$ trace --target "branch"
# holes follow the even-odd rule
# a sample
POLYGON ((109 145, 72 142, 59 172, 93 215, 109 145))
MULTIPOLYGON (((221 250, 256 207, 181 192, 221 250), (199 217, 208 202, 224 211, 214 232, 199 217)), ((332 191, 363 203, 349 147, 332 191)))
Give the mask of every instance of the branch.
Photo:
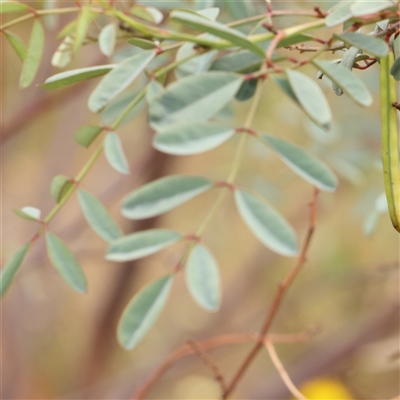
POLYGON ((211 369, 214 375, 214 377, 218 384, 220 385, 222 393, 226 391, 226 385, 224 377, 222 373, 218 367, 213 361, 201 348, 195 341, 191 340, 187 342, 189 346, 191 346, 195 354, 202 360, 205 365, 211 369))
MULTIPOLYGON (((185 357, 195 354, 194 348, 186 344, 169 355, 153 374, 140 386, 135 391, 130 400, 138 400, 142 399, 170 368, 180 360, 185 357)), ((258 340, 259 338, 258 334, 231 334, 229 335, 220 335, 196 343, 197 348, 203 352, 216 348, 229 345, 240 344, 258 340)), ((268 340, 274 343, 296 343, 306 341, 315 332, 300 332, 302 333, 294 334, 268 335, 268 340)))
POLYGON ((266 336, 279 309, 283 299, 288 289, 302 268, 306 261, 306 255, 309 248, 314 231, 316 216, 316 206, 318 193, 318 189, 314 189, 313 197, 310 206, 310 221, 309 226, 301 252, 297 262, 284 280, 280 284, 277 292, 270 308, 268 312, 263 326, 259 334, 259 337, 256 343, 234 376, 227 390, 223 395, 223 399, 227 399, 235 389, 237 385, 244 375, 256 356, 262 348, 266 336))
POLYGON ((265 340, 264 343, 270 356, 271 360, 276 368, 283 381, 290 392, 293 396, 299 400, 307 400, 300 392, 293 383, 290 378, 283 365, 279 359, 277 354, 273 345, 269 340, 265 340))

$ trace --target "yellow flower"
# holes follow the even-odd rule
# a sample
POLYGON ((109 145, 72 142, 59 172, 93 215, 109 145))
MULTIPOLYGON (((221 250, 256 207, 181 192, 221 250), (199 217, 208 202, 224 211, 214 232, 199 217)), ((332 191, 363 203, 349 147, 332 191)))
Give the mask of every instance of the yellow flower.
POLYGON ((324 378, 308 381, 299 388, 300 392, 309 400, 354 400, 351 394, 349 391, 340 381, 332 379, 324 378))

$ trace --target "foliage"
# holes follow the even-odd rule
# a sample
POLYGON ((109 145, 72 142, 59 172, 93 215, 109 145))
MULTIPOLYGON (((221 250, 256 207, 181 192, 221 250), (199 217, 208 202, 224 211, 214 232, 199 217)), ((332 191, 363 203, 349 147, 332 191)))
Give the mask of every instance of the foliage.
POLYGON ((68 14, 74 15, 57 35, 60 43, 52 58, 52 66, 65 70, 47 78, 41 86, 43 90, 53 90, 95 79, 101 79, 89 96, 87 105, 99 122, 81 127, 75 134, 77 144, 88 149, 89 159, 74 179, 59 174, 53 178, 50 191, 56 204, 50 213, 41 220, 40 210, 28 206, 14 212, 18 217, 41 224, 35 236, 17 252, 3 268, 1 276, 1 296, 6 292, 29 250, 40 235, 45 234, 49 259, 62 278, 77 292, 86 292, 86 278, 80 265, 65 243, 50 230, 49 223, 61 211, 68 200, 76 193, 83 215, 94 232, 109 244, 104 258, 111 261, 122 262, 143 258, 175 245, 184 245, 185 250, 173 270, 143 287, 125 308, 118 325, 118 340, 125 349, 134 349, 152 328, 167 302, 176 276, 184 270, 188 289, 197 304, 208 311, 217 312, 223 297, 218 261, 202 237, 229 194, 235 203, 237 212, 254 235, 269 250, 286 257, 298 257, 298 262, 280 287, 256 345, 229 383, 221 383, 223 399, 230 397, 264 341, 285 293, 304 264, 314 228, 318 191, 335 192, 339 181, 327 163, 278 133, 274 136, 255 129, 253 125, 255 114, 260 106, 265 82, 273 81, 282 91, 312 122, 323 130, 331 130, 333 123, 330 102, 320 82, 302 68, 310 65, 319 79, 328 77, 337 96, 345 94, 359 106, 368 107, 374 102, 371 92, 353 69, 364 70, 379 62, 382 124, 382 153, 385 189, 389 213, 396 230, 400 231, 400 187, 397 119, 395 82, 399 80, 399 55, 395 49, 399 44, 398 4, 386 0, 378 3, 341 1, 329 9, 303 10, 302 15, 312 21, 279 28, 275 26, 275 17, 296 15, 296 10, 275 8, 273 3, 228 2, 198 1, 168 10, 159 9, 146 2, 134 4, 102 0, 69 7, 36 9, 16 1, 1 2, 1 12, 9 17, 0 29, 22 62, 19 88, 24 89, 34 83, 47 38, 43 26, 43 18, 53 15, 68 14), (239 136, 237 148, 225 180, 178 174, 157 179, 127 194, 121 202, 121 214, 128 219, 140 220, 162 215, 212 190, 221 193, 196 231, 187 233, 161 228, 148 229, 125 235, 100 200, 82 188, 83 180, 103 153, 112 168, 123 175, 129 174, 131 168, 117 130, 146 101, 148 109, 148 124, 155 132, 151 143, 156 150, 174 156, 193 156, 214 149, 239 136), (249 142, 256 139, 284 162, 288 168, 315 188, 307 237, 303 245, 299 244, 298 234, 287 217, 252 188, 235 183, 249 142), (68 66, 89 46, 97 43, 99 52, 109 59, 108 63, 72 69, 68 66), (224 111, 233 103, 251 101, 244 125, 222 117, 224 111), (33 19, 28 46, 12 31, 15 25, 33 19), (123 52, 122 59, 113 56, 123 52), (341 58, 331 58, 338 52, 341 58))

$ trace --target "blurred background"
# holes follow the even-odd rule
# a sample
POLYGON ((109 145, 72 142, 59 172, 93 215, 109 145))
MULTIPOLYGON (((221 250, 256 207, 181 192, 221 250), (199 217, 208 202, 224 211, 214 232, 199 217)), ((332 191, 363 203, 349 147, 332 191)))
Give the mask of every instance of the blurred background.
MULTIPOLYGON (((103 259, 107 245, 89 229, 74 195, 49 226, 67 243, 82 266, 87 277, 89 290, 85 295, 76 294, 63 282, 48 260, 42 238, 34 245, 1 305, 1 399, 129 399, 133 392, 175 350, 190 340, 199 341, 221 334, 252 334, 258 332, 278 285, 296 261, 278 256, 262 246, 239 218, 231 197, 226 201, 204 236, 204 243, 212 250, 220 266, 223 284, 222 307, 215 315, 200 309, 188 294, 182 274, 175 281, 170 299, 159 320, 142 343, 132 353, 122 349, 116 341, 115 328, 122 311, 130 299, 143 285, 171 271, 184 252, 184 246, 177 245, 145 259, 126 263, 111 263, 103 259)), ((340 185, 335 194, 320 193, 316 230, 304 269, 291 288, 271 329, 272 334, 307 333, 301 342, 276 344, 276 351, 294 383, 311 399, 390 399, 399 394, 399 235, 392 227, 385 208, 380 150, 379 66, 358 73, 374 95, 374 105, 363 110, 345 96, 336 97, 327 78, 319 81, 332 107, 334 124, 330 133, 319 129, 270 81, 266 82, 253 128, 297 143, 325 161, 339 177, 340 185)), ((46 19, 46 44, 42 64, 33 86, 23 91, 17 87, 22 64, 2 35, 2 261, 3 265, 19 247, 33 236, 39 226, 19 218, 11 211, 26 206, 38 207, 44 216, 55 206, 49 190, 52 178, 58 174, 74 177, 93 152, 76 145, 73 135, 83 125, 100 123, 101 117, 92 114, 86 106, 88 97, 97 83, 97 79, 53 91, 46 91, 37 85, 60 70, 51 66, 50 59, 60 43, 54 36, 73 18, 74 14, 46 19)), ((105 204, 126 234, 144 229, 164 227, 191 234, 199 227, 218 196, 215 189, 160 217, 137 222, 124 219, 119 212, 121 199, 129 192, 154 179, 175 173, 202 176, 217 180, 225 180, 237 143, 236 137, 218 148, 198 156, 172 157, 151 149, 152 130, 147 124, 146 108, 144 104, 119 130, 132 172, 124 177, 111 169, 103 156, 80 186, 95 195, 105 204)), ((246 155, 236 183, 260 193, 289 220, 302 240, 306 232, 313 188, 294 174, 272 153, 255 140, 249 140, 246 155)), ((219 388, 209 368, 195 355, 179 361, 163 376, 146 396, 153 399, 219 399, 219 388)), ((259 355, 234 394, 237 399, 292 399, 264 349, 259 355)), ((208 353, 229 380, 251 347, 248 342, 214 349, 208 353)), ((71 69, 108 63, 94 42, 79 52, 66 69, 71 69)), ((264 3, 239 2, 243 11, 226 1, 218 4, 222 9, 221 21, 250 15, 264 9, 264 3)), ((218 117, 241 127, 252 100, 234 103, 218 117)), ((31 19, 10 29, 27 43, 32 25, 31 19)), ((273 2, 275 8, 312 8, 309 2, 273 2)), ((119 45, 113 58, 117 61, 131 53, 132 46, 119 45)), ((278 26, 289 26, 309 19, 291 17, 277 20, 278 26)), ((35 3, 33 7, 65 7, 69 2, 35 3)), ((166 9, 183 5, 175 2, 147 3, 166 9)), ((145 77, 120 97, 145 83, 145 77)), ((315 69, 303 68, 305 72, 316 78, 315 69)), ((175 79, 172 72, 167 78, 169 83, 175 79)), ((320 3, 325 11, 328 3, 320 3)))

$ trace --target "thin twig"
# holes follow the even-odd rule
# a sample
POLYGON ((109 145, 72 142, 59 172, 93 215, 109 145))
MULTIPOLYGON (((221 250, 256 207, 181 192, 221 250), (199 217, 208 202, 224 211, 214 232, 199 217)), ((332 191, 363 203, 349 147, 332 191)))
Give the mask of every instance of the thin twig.
POLYGON ((309 248, 315 227, 317 198, 319 191, 315 188, 312 200, 310 204, 310 221, 308 230, 297 262, 293 268, 282 282, 280 283, 274 299, 271 306, 268 311, 264 324, 259 334, 259 338, 253 348, 245 359, 230 383, 227 390, 222 397, 227 400, 236 387, 253 361, 255 357, 263 347, 263 343, 285 295, 291 284, 302 268, 306 261, 306 255, 309 248))
POLYGON ((299 400, 307 400, 296 387, 293 383, 285 369, 278 356, 273 345, 269 340, 264 340, 265 347, 266 347, 272 362, 276 368, 283 381, 290 392, 293 396, 299 400))
MULTIPOLYGON (((138 400, 142 399, 170 368, 180 360, 183 358, 194 354, 193 348, 186 344, 169 355, 164 361, 142 385, 136 389, 130 400, 138 400)), ((259 340, 259 334, 230 334, 228 335, 221 335, 197 342, 197 347, 201 349, 203 352, 224 346, 231 345, 240 344, 259 340)), ((265 338, 274 343, 294 343, 303 342, 316 332, 302 332, 295 334, 272 334, 265 338)))
POLYGON ((190 347, 191 346, 195 354, 202 360, 204 364, 212 370, 215 379, 220 386, 221 387, 221 391, 223 394, 226 390, 226 385, 224 377, 221 371, 218 367, 213 361, 196 342, 192 340, 188 340, 187 343, 190 347))

